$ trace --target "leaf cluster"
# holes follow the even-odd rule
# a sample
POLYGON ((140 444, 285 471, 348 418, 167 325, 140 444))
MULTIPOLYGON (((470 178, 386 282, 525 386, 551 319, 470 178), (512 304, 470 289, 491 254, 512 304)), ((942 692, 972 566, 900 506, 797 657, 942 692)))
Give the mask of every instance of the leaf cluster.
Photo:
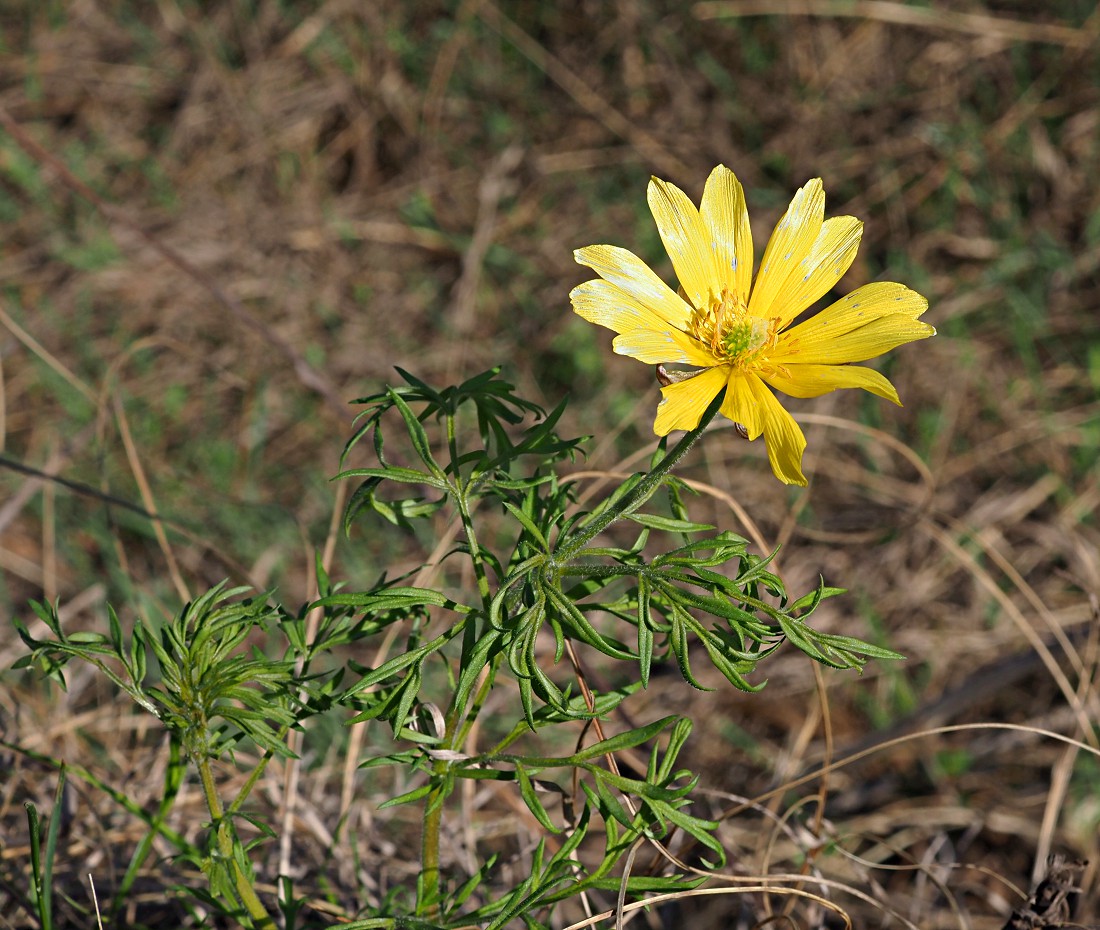
POLYGON ((282 733, 296 722, 293 661, 269 658, 258 650, 244 648, 251 633, 266 633, 280 617, 279 609, 270 605, 266 596, 239 599, 248 588, 227 588, 223 582, 188 604, 177 615, 158 629, 149 621, 138 617, 128 638, 114 609, 108 606, 109 633, 64 631, 56 606, 32 602, 32 609, 54 637, 38 640, 17 617, 12 621, 30 652, 15 663, 16 668, 35 665, 64 686, 64 667, 75 657, 90 664, 164 724, 177 737, 190 756, 196 760, 218 757, 246 736, 264 751, 280 754, 287 752, 282 733), (156 663, 150 668, 150 654, 156 663))
POLYGON ((672 658, 686 682, 702 687, 692 667, 692 644, 701 646, 709 662, 735 687, 753 692, 763 686, 749 681, 758 664, 787 640, 815 660, 836 668, 861 668, 868 658, 898 657, 892 652, 854 638, 819 632, 806 623, 822 601, 843 591, 823 584, 799 599, 790 599, 779 577, 767 569, 771 558, 749 553, 746 539, 691 520, 682 498, 687 486, 659 466, 672 455, 661 444, 650 471, 630 476, 591 512, 576 507, 575 485, 552 469, 558 460, 575 455, 583 440, 564 440, 553 433, 561 407, 512 440, 507 431, 537 407, 516 397, 495 370, 438 393, 403 371, 409 385, 362 399, 367 408, 344 454, 370 434, 379 465, 343 471, 339 477, 363 479, 346 509, 345 526, 372 510, 402 525, 450 505, 468 526, 463 550, 488 570, 481 605, 446 605, 458 616, 431 640, 411 642, 406 652, 376 669, 366 669, 349 696, 373 689, 362 718, 386 718, 399 733, 413 709, 427 659, 461 636, 462 650, 456 682, 456 706, 463 707, 483 669, 501 656, 518 683, 526 720, 533 727, 536 702, 548 704, 567 716, 592 717, 592 711, 578 710, 547 668, 561 662, 568 643, 584 644, 612 660, 636 663, 641 684, 647 687, 654 663, 672 658), (495 552, 476 542, 470 516, 479 498, 494 498, 513 528, 507 546, 495 552), (385 414, 398 413, 420 465, 415 468, 390 462, 383 455, 385 414), (472 406, 482 446, 469 451, 457 447, 455 422, 465 406, 472 406), (596 538, 618 519, 632 522, 637 533, 628 545, 611 545, 596 538), (440 465, 423 423, 434 420, 444 424, 450 459, 440 465), (428 507, 419 495, 380 497, 387 485, 430 487, 440 494, 428 507), (550 631, 555 649, 550 663, 539 655, 540 633, 550 631), (650 507, 661 490, 664 508, 650 507))
POLYGON ((354 401, 366 408, 356 417, 356 430, 345 445, 342 460, 346 462, 353 449, 369 434, 378 466, 344 470, 337 478, 363 478, 345 510, 345 531, 364 510, 373 510, 392 523, 409 527, 411 520, 428 517, 457 497, 469 502, 480 495, 521 490, 554 480, 543 467, 575 455, 582 439, 562 439, 553 431, 566 405, 565 400, 547 416, 539 406, 515 394, 513 385, 498 378, 499 369, 491 369, 456 386, 436 390, 403 369, 396 370, 407 383, 354 401), (386 457, 383 418, 390 410, 399 413, 419 465, 415 467, 395 463, 386 457), (442 465, 436 460, 424 423, 431 420, 445 424, 450 461, 442 465), (436 497, 412 496, 385 499, 377 494, 385 482, 422 487, 438 493, 436 497), (463 413, 472 413, 480 446, 459 452, 457 443, 463 413), (516 477, 514 470, 521 459, 533 457, 542 465, 526 477, 516 477), (511 431, 530 413, 540 419, 514 440, 511 431), (421 412, 414 413, 411 405, 421 405, 421 412))
MULTIPOLYGON (((755 692, 757 666, 788 641, 815 660, 837 668, 860 668, 871 657, 894 657, 895 653, 855 639, 816 631, 808 622, 823 600, 843 592, 820 583, 814 591, 793 599, 769 566, 773 557, 750 553, 746 539, 692 520, 683 499, 688 487, 669 472, 698 436, 687 436, 671 451, 662 442, 647 472, 632 475, 589 511, 579 505, 576 485, 560 466, 581 451, 583 439, 562 439, 555 431, 563 406, 547 414, 519 398, 495 370, 439 392, 403 371, 404 385, 361 399, 365 407, 344 457, 369 438, 377 462, 344 471, 337 477, 360 480, 345 513, 345 529, 372 513, 405 529, 437 515, 460 521, 465 535, 446 558, 467 558, 478 581, 477 596, 390 585, 385 579, 366 593, 331 595, 314 605, 354 610, 395 622, 406 602, 404 649, 375 668, 350 665, 361 677, 336 698, 356 710, 355 721, 385 720, 405 748, 367 761, 364 766, 395 765, 423 773, 420 782, 388 804, 423 804, 429 825, 462 779, 513 782, 529 811, 545 830, 567 836, 565 845, 549 857, 540 843, 530 876, 511 893, 476 902, 473 895, 488 880, 485 869, 448 894, 430 872, 418 890, 417 915, 493 927, 519 916, 536 927, 535 911, 588 888, 619 888, 615 866, 641 837, 663 842, 674 829, 690 835, 715 862, 724 859, 711 824, 688 811, 695 778, 673 764, 691 728, 688 721, 668 718, 625 730, 565 757, 515 753, 510 748, 524 736, 552 727, 600 719, 650 681, 654 665, 671 661, 689 684, 703 688, 694 666, 704 657, 735 687, 755 692), (468 735, 497 676, 506 672, 518 686, 521 718, 497 744, 471 757, 464 751, 468 735), (562 682, 559 666, 580 647, 635 668, 630 685, 600 694, 562 682), (653 745, 645 775, 626 778, 613 762, 616 751, 653 745), (574 854, 592 825, 594 813, 604 825, 603 852, 590 867, 574 854), (579 779, 579 796, 560 787, 561 772, 579 779), (463 425, 476 423, 477 445, 466 447, 463 425), (557 799, 560 815, 546 807, 546 798, 557 799), (445 704, 436 703, 441 674, 445 704)), ((638 874, 628 879, 628 891, 682 885, 683 878, 638 874)))
POLYGON ((64 631, 55 605, 32 605, 50 635, 39 639, 17 618, 14 623, 29 651, 16 667, 35 666, 64 685, 64 670, 74 657, 87 662, 162 722, 171 735, 172 760, 162 802, 122 884, 130 887, 183 784, 182 756, 197 766, 212 821, 206 845, 179 849, 209 877, 200 899, 258 927, 273 925, 254 887, 253 846, 275 834, 241 807, 270 757, 289 754, 286 733, 310 717, 339 707, 352 710, 351 721, 384 721, 394 736, 394 749, 367 759, 362 767, 401 766, 411 788, 383 805, 418 804, 424 812, 422 868, 411 908, 396 895, 356 927, 502 927, 518 919, 533 928, 547 927, 555 904, 582 892, 622 890, 632 894, 686 887, 697 879, 631 868, 625 877, 620 863, 639 842, 668 843, 675 832, 686 834, 713 864, 725 861, 713 823, 690 812, 696 777, 676 764, 692 723, 672 716, 606 734, 602 725, 616 707, 650 683, 656 666, 669 663, 693 687, 704 688, 697 666, 705 660, 736 688, 752 692, 764 687, 757 668, 787 642, 820 664, 859 670, 869 658, 894 658, 896 653, 856 639, 818 631, 808 622, 823 601, 843 591, 824 585, 792 598, 766 556, 753 553, 742 537, 693 520, 684 501, 690 489, 671 472, 704 429, 687 434, 671 449, 662 441, 646 471, 630 476, 587 510, 567 469, 585 442, 556 432, 566 402, 548 412, 519 396, 495 369, 440 391, 399 369, 404 384, 367 396, 342 457, 344 465, 368 442, 373 460, 336 476, 359 481, 343 514, 345 530, 373 516, 403 531, 438 528, 437 517, 458 522, 462 533, 443 561, 460 561, 477 586, 422 587, 384 573, 365 591, 347 591, 317 563, 318 596, 293 614, 266 596, 219 584, 160 624, 138 618, 128 635, 110 608, 107 633, 64 631), (511 783, 531 815, 557 843, 539 842, 526 877, 511 890, 493 886, 493 859, 455 887, 441 874, 438 843, 444 809, 462 781, 511 783), (210 764, 247 738, 264 755, 231 805, 222 804, 210 764), (512 678, 520 697, 514 718, 481 730, 496 743, 477 749, 469 738, 500 676, 512 678), (403 643, 377 667, 333 660, 335 650, 399 631, 403 643), (580 669, 581 650, 628 668, 624 685, 592 692, 580 669), (545 754, 549 729, 582 734, 572 754, 545 754), (615 758, 625 750, 647 761, 644 772, 623 773, 615 758), (256 644, 274 633, 282 638, 281 655, 269 657, 256 644), (261 837, 245 845, 235 831, 243 817, 261 837))

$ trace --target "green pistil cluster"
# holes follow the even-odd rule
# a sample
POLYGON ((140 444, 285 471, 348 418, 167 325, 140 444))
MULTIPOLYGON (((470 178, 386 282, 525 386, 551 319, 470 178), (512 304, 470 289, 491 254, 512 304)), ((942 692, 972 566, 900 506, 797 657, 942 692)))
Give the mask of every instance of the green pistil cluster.
POLYGON ((724 335, 722 345, 725 355, 732 358, 740 357, 752 347, 754 328, 751 321, 744 321, 727 330, 724 335))
POLYGON ((751 364, 761 352, 774 345, 775 339, 768 321, 749 314, 744 303, 732 296, 727 290, 723 290, 721 297, 705 308, 696 309, 692 315, 688 331, 718 359, 741 367, 751 364))
POLYGON ((722 354, 731 361, 738 363, 749 362, 764 347, 768 340, 768 329, 765 321, 755 317, 743 315, 740 320, 727 328, 722 335, 722 354))

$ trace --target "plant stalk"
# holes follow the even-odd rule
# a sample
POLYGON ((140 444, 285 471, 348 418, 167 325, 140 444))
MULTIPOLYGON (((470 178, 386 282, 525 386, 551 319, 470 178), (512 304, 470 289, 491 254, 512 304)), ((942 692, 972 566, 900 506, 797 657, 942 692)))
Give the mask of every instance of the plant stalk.
POLYGON ((608 508, 588 523, 577 534, 571 534, 559 544, 556 554, 559 563, 567 562, 611 524, 631 514, 646 502, 659 484, 691 448, 700 437, 719 410, 724 396, 722 391, 711 403, 703 414, 697 426, 686 433, 673 448, 634 488, 614 505, 608 508))
MULTIPOLYGON (((419 916, 434 917, 438 913, 440 835, 445 800, 451 789, 450 781, 446 777, 448 762, 440 760, 433 765, 433 775, 440 780, 425 800, 425 812, 421 853, 421 873, 418 881, 417 912, 419 916)), ((477 538, 466 493, 467 489, 459 469, 453 417, 447 417, 448 444, 454 473, 452 478, 453 498, 462 523, 485 616, 489 612, 492 599, 489 581, 477 538)), ((469 730, 469 723, 464 727, 460 726, 461 708, 452 706, 446 717, 446 731, 442 746, 451 750, 461 744, 469 730)), ((495 674, 495 663, 475 699, 475 716, 486 696, 495 674)))
POLYGON ((217 791, 209 758, 204 756, 197 761, 203 792, 216 832, 218 850, 227 863, 231 871, 236 892, 241 903, 251 918, 255 926, 264 930, 276 930, 276 924, 262 904, 251 882, 241 869, 235 855, 231 828, 224 816, 224 811, 217 791))

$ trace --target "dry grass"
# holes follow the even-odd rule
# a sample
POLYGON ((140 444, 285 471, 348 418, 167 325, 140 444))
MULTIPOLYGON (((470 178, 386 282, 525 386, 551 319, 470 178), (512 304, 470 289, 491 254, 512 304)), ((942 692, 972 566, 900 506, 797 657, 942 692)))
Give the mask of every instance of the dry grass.
MULTIPOLYGON (((823 612, 828 627, 881 638, 910 657, 906 664, 874 664, 862 679, 812 673, 800 655, 774 662, 763 694, 700 693, 661 679, 632 714, 685 712, 700 720, 690 751, 723 824, 736 881, 800 871, 809 854, 821 880, 796 886, 846 907, 858 926, 1001 927, 1051 850, 1090 860, 1077 920, 1097 921, 1097 594, 1100 590, 1100 404, 1100 71, 1094 3, 1037 4, 951 0, 933 10, 892 2, 536 3, 252 2, 121 4, 77 1, 1 11, 0 106, 9 126, 0 137, 0 439, 6 457, 173 518, 169 533, 92 495, 7 468, 0 474, 0 592, 5 612, 27 616, 27 598, 58 599, 71 626, 99 627, 107 599, 124 615, 171 613, 179 600, 228 575, 299 603, 308 596, 312 546, 325 542, 335 501, 330 475, 351 418, 342 400, 375 390, 399 364, 431 382, 502 364, 528 395, 551 406, 572 391, 567 430, 600 436, 586 470, 630 470, 619 461, 645 445, 657 390, 643 366, 610 355, 607 338, 569 314, 573 247, 606 240, 656 261, 661 251, 642 196, 650 172, 675 181, 695 196, 711 166, 724 161, 744 180, 759 243, 799 183, 823 176, 831 214, 852 213, 866 221, 865 245, 842 289, 880 278, 905 281, 929 296, 939 338, 900 350, 886 365, 906 405, 900 412, 847 393, 797 405, 810 441, 808 490, 790 493, 771 477, 759 446, 716 431, 685 474, 701 483, 700 515, 782 548, 781 572, 795 592, 823 577, 854 589, 823 612), (755 798, 871 744, 879 749, 741 810, 739 798, 755 798), (906 918, 888 924, 877 900, 906 918), (986 729, 929 729, 985 721, 986 729)), ((140 804, 154 797, 164 753, 147 721, 96 681, 76 676, 63 696, 7 671, 0 692, 0 927, 32 925, 16 901, 28 867, 23 801, 51 806, 54 759, 81 765, 140 804)), ((374 902, 416 874, 407 849, 411 812, 374 812, 401 785, 347 781, 339 738, 304 772, 292 857, 298 887, 318 887, 318 916, 374 902)), ((104 793, 74 782, 56 882, 84 905, 90 873, 103 896, 134 840, 131 819, 104 793)), ((472 795, 445 852, 459 873, 494 849, 521 875, 532 832, 500 796, 472 795)), ((670 926, 744 926, 794 906, 789 926, 841 926, 824 908, 773 891, 683 899, 664 915, 670 926)), ((336 548, 333 572, 368 584, 386 552, 359 537, 336 548)), ((118 924, 153 926, 173 868, 162 862, 118 924)), ((201 807, 195 794, 181 798, 175 828, 194 833, 201 807)), ((11 629, 0 637, 0 668, 22 651, 11 629)), ((274 772, 264 798, 278 810, 284 783, 274 772)), ((93 924, 62 908, 62 926, 93 924)))

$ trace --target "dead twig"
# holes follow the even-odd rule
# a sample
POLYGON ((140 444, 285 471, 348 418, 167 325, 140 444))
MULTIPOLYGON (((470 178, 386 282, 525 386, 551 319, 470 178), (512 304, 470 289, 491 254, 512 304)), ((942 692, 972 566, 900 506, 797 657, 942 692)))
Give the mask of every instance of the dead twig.
POLYGON ((1067 926, 1071 910, 1068 896, 1081 892, 1076 884, 1087 865, 1085 861, 1067 859, 1063 854, 1053 854, 1048 858, 1046 875, 1038 884, 1024 906, 1013 911, 1003 930, 1039 930, 1067 926))

